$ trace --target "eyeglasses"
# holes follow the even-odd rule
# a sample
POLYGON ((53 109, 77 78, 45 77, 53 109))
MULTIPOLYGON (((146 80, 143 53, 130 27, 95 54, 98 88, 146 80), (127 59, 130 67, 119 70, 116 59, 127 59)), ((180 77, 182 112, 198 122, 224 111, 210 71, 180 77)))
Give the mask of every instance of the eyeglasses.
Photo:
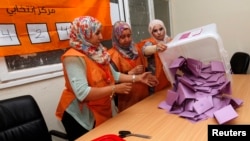
POLYGON ((154 33, 158 32, 159 30, 160 32, 164 30, 162 26, 161 28, 157 29, 154 29, 153 32, 154 33))

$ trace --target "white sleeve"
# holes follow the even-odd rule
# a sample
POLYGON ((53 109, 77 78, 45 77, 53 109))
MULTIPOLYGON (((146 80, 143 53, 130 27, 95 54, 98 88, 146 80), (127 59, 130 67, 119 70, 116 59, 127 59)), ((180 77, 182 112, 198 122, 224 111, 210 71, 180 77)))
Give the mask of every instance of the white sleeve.
POLYGON ((152 45, 152 43, 150 42, 146 42, 142 48, 142 53, 143 51, 144 56, 149 56, 154 54, 157 50, 156 49, 156 45, 152 45))

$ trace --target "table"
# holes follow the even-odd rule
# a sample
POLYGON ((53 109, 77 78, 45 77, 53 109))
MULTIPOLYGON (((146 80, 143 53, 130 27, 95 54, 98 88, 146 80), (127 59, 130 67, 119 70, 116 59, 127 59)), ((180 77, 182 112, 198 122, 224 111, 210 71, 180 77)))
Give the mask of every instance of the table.
MULTIPOLYGON (((215 118, 210 118, 206 120, 195 123, 190 122, 186 119, 182 118, 177 115, 168 113, 166 111, 157 108, 158 104, 162 101, 166 99, 167 90, 165 89, 148 97, 120 113, 116 116, 97 127, 86 134, 78 138, 76 141, 90 141, 90 140, 106 134, 118 134, 118 130, 129 130, 134 133, 144 134, 149 135, 153 138, 149 139, 145 139, 131 136, 129 137, 125 137, 126 141, 173 141, 207 141, 208 125, 211 124, 218 124, 215 118)), ((249 111, 250 103, 250 75, 232 75, 232 96, 243 100, 243 105, 236 109, 239 116, 236 118, 228 122, 230 124, 250 124, 250 109, 249 111)))

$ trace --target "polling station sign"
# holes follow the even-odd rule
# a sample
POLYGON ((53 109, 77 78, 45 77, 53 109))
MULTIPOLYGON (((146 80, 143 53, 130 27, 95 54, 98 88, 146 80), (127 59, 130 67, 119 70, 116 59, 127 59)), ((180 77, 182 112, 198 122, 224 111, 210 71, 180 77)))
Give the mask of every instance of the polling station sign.
POLYGON ((112 26, 110 14, 110 0, 43 0, 0 0, 0 56, 19 55, 52 50, 61 49, 69 47, 69 31, 70 25, 74 18, 81 16, 92 16, 98 19, 103 25, 103 36, 104 40, 109 40, 111 37, 112 26))

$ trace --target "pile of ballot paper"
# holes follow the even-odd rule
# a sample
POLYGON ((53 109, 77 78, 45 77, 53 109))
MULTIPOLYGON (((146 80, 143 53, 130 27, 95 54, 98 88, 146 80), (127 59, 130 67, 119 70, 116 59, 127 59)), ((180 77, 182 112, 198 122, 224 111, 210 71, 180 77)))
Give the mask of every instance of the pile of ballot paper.
POLYGON ((223 124, 237 117, 238 115, 235 109, 239 107, 243 102, 242 100, 235 98, 231 98, 231 82, 226 76, 225 69, 222 61, 210 61, 210 63, 205 64, 198 60, 191 58, 185 58, 181 56, 172 61, 172 62, 169 66, 169 70, 174 76, 175 82, 174 80, 173 88, 167 91, 166 99, 159 104, 158 107, 165 110, 170 113, 174 114, 178 114, 180 117, 185 118, 193 122, 197 122, 209 118, 216 118, 219 124, 223 124))

